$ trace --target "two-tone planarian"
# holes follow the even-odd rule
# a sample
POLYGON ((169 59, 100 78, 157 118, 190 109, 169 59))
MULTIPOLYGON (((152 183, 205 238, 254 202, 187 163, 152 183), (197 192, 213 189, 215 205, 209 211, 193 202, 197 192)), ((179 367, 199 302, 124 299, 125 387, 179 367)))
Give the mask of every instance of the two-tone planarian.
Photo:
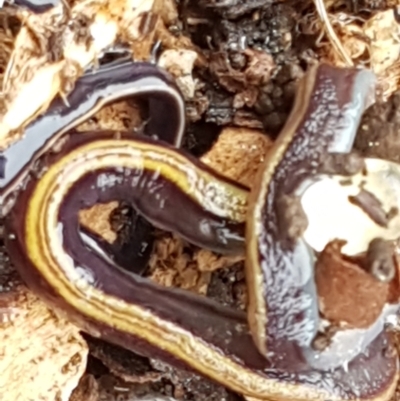
MULTIPOLYGON (((251 188, 246 188, 224 177, 179 149, 185 129, 185 106, 181 94, 168 74, 152 64, 129 62, 100 67, 79 79, 67 102, 56 99, 46 112, 27 126, 21 138, 0 148, 0 198, 5 227, 7 252, 26 283, 54 309, 61 309, 85 331, 138 353, 191 369, 235 391, 258 400, 387 400, 393 395, 398 376, 398 356, 387 351, 393 345, 384 325, 387 315, 397 312, 397 306, 386 308, 375 324, 367 328, 338 330, 324 349, 314 347, 313 342, 324 323, 319 309, 314 270, 318 254, 305 239, 303 214, 292 212, 302 207, 298 201, 308 189, 325 177, 339 176, 349 178, 361 172, 367 181, 374 173, 371 160, 353 159, 352 145, 363 111, 371 103, 376 77, 364 69, 338 68, 323 64, 311 67, 299 84, 293 110, 251 188), (162 287, 125 269, 88 244, 79 226, 78 213, 80 209, 112 200, 126 201, 156 227, 175 232, 193 244, 222 253, 245 253, 249 303, 247 315, 184 291, 162 287), (73 129, 106 104, 132 96, 146 97, 149 107, 149 120, 143 137, 129 132, 77 132, 73 129), (327 168, 327 160, 339 159, 337 171, 327 168)), ((367 217, 374 219, 375 213, 367 213, 368 205, 363 205, 367 217)), ((393 270, 386 277, 394 277, 393 270)))

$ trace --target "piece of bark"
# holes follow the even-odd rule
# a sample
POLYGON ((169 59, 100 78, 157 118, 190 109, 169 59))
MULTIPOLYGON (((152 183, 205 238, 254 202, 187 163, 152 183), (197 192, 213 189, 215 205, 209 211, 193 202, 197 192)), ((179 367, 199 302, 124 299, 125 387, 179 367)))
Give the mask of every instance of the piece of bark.
POLYGON ((260 131, 244 128, 229 127, 222 130, 217 140, 209 152, 201 158, 202 161, 222 174, 246 186, 251 187, 257 172, 262 163, 264 162, 266 154, 272 145, 272 140, 265 134, 260 131))
POLYGON ((389 296, 390 284, 381 282, 377 280, 359 266, 343 258, 340 252, 343 245, 342 241, 333 241, 327 245, 320 255, 317 262, 315 272, 315 277, 319 299, 320 312, 333 324, 341 325, 345 324, 348 328, 365 328, 371 325, 379 316, 389 296))
POLYGON ((77 385, 86 368, 88 349, 77 328, 66 320, 57 316, 49 309, 21 283, 16 276, 11 280, 7 280, 8 292, 0 292, 0 385, 2 401, 29 401, 33 400, 50 401, 68 401, 73 390, 77 385))

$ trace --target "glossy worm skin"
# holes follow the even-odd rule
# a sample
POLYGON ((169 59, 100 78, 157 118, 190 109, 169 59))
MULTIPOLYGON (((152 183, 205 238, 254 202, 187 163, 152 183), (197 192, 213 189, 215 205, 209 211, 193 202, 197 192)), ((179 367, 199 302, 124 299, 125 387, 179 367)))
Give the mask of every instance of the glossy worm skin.
POLYGON ((25 130, 23 138, 13 143, 5 149, 0 149, 0 203, 3 207, 0 213, 5 213, 7 209, 7 197, 18 188, 38 157, 53 147, 55 142, 65 133, 72 128, 77 126, 92 116, 105 105, 114 101, 132 97, 143 97, 148 100, 150 119, 146 125, 146 132, 151 132, 152 135, 176 146, 180 146, 185 126, 185 116, 184 103, 179 91, 171 77, 156 66, 149 63, 128 61, 107 66, 102 66, 92 72, 87 73, 77 81, 75 88, 65 101, 59 98, 53 101, 46 113, 31 123, 25 130))
MULTIPOLYGON (((261 400, 388 400, 394 392, 398 375, 397 356, 385 352, 391 342, 384 331, 374 339, 365 353, 356 356, 345 369, 340 366, 327 371, 313 367, 309 344, 298 341, 304 337, 278 336, 276 328, 282 326, 281 313, 292 313, 287 304, 303 293, 310 297, 309 307, 299 311, 298 320, 314 317, 316 300, 312 284, 298 279, 299 275, 291 267, 294 262, 304 262, 304 253, 294 254, 299 240, 288 235, 289 229, 284 219, 269 227, 269 217, 284 215, 279 203, 280 195, 294 195, 300 180, 311 177, 319 171, 320 156, 330 152, 345 152, 349 150, 372 82, 369 74, 361 70, 339 69, 322 65, 310 70, 300 85, 294 109, 259 176, 250 196, 247 190, 225 178, 173 147, 148 138, 135 137, 127 133, 103 132, 75 134, 58 146, 56 153, 47 153, 43 160, 45 168, 38 177, 29 179, 6 218, 6 245, 12 259, 28 285, 51 305, 64 311, 86 331, 144 355, 162 359, 177 366, 190 368, 244 395, 261 400), (253 340, 245 315, 207 299, 181 290, 166 288, 119 268, 103 255, 87 246, 79 232, 78 209, 115 199, 128 201, 152 222, 165 229, 175 231, 192 242, 223 252, 241 250, 243 223, 246 222, 246 266, 252 299, 249 318, 257 344, 262 352, 272 351, 272 357, 261 355, 253 340), (276 266, 282 260, 285 280, 275 282, 276 266), (286 295, 281 308, 273 303, 276 290, 286 295), (262 322, 254 324, 254 316, 262 322), (266 256, 273 258, 265 263, 266 256), (256 303, 265 296, 264 302, 256 303)), ((313 266, 306 263, 304 276, 308 280, 313 266)), ((295 321, 288 320, 286 329, 296 329, 295 321)))
POLYGON ((10 0, 8 1, 10 4, 14 4, 20 7, 25 8, 37 14, 40 14, 45 12, 62 3, 62 1, 60 0, 10 0))
POLYGON ((363 110, 369 105, 375 89, 375 76, 368 70, 338 69, 323 65, 308 74, 300 84, 297 97, 290 117, 259 174, 258 182, 252 188, 246 234, 246 274, 249 291, 249 323, 259 350, 279 367, 293 366, 304 358, 314 368, 327 370, 341 366, 354 357, 330 347, 323 351, 314 351, 311 345, 320 323, 314 273, 315 255, 300 234, 293 236, 289 235, 290 229, 301 223, 298 217, 288 219, 285 215, 293 208, 303 188, 312 182, 322 171, 324 162, 330 154, 350 154, 363 110))

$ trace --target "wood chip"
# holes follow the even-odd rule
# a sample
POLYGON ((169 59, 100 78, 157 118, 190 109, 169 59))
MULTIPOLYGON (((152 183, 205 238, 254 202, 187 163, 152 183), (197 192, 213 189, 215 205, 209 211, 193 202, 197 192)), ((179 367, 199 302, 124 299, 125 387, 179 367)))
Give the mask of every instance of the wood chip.
POLYGON ((6 401, 30 401, 34 400, 51 401, 57 400, 68 401, 73 390, 77 385, 86 368, 86 363, 88 352, 87 345, 81 337, 77 328, 66 320, 57 316, 49 309, 20 282, 14 281, 13 289, 6 293, 0 293, 0 369, 1 373, 0 378, 1 400, 6 401))
POLYGON ((269 137, 260 131, 244 128, 239 128, 229 127, 222 130, 216 142, 210 151, 200 159, 222 174, 247 186, 251 187, 260 165, 264 162, 266 153, 273 143, 269 137))

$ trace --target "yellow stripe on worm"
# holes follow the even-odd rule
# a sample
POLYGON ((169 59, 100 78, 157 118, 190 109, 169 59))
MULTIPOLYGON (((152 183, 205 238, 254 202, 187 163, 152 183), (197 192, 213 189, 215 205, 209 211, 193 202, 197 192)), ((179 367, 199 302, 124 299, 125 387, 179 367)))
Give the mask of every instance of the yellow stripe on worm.
MULTIPOLYGON (((353 359, 357 352, 352 353, 347 349, 353 347, 356 351, 359 338, 353 337, 353 342, 341 347, 341 354, 328 346, 323 351, 314 349, 312 344, 321 326, 318 304, 318 298, 314 277, 314 267, 316 256, 303 237, 303 233, 308 224, 300 203, 302 192, 306 186, 324 172, 328 158, 342 153, 342 163, 339 167, 343 169, 347 155, 351 152, 356 132, 363 112, 370 103, 375 86, 375 77, 370 71, 350 68, 339 69, 326 65, 315 65, 303 78, 299 85, 293 109, 281 133, 268 154, 250 194, 248 216, 246 224, 246 275, 249 292, 249 324, 259 351, 281 368, 291 363, 291 355, 298 353, 315 369, 327 370, 339 368, 353 359)), ((377 337, 371 337, 368 345, 377 337)))
POLYGON ((49 167, 41 177, 30 181, 7 217, 7 249, 26 282, 53 306, 63 309, 87 331, 101 336, 126 348, 173 363, 180 362, 236 391, 259 400, 387 400, 394 391, 398 374, 397 358, 384 352, 389 340, 384 332, 368 346, 368 353, 359 355, 349 363, 347 372, 340 365, 331 369, 317 368, 313 352, 306 342, 315 334, 317 299, 312 285, 303 279, 312 277, 313 265, 306 257, 301 239, 289 235, 293 221, 286 217, 288 202, 295 194, 299 183, 319 172, 321 158, 332 152, 345 152, 350 150, 370 82, 370 75, 364 71, 320 66, 310 72, 298 95, 307 107, 294 108, 295 116, 290 118, 269 158, 272 168, 267 163, 260 175, 251 201, 255 206, 245 218, 247 191, 178 152, 151 140, 141 141, 126 135, 93 134, 73 144, 73 136, 69 138, 60 153, 45 157, 49 167), (192 216, 184 210, 190 208, 209 223, 197 227, 192 239, 204 235, 210 246, 240 242, 230 227, 246 221, 253 250, 252 263, 247 262, 247 273, 256 275, 258 281, 248 290, 265 299, 265 334, 258 325, 253 334, 267 359, 258 353, 248 331, 244 316, 209 300, 176 290, 162 288, 149 281, 123 271, 111 263, 89 252, 78 235, 77 217, 81 195, 84 207, 88 198, 93 204, 105 194, 118 197, 122 186, 125 191, 122 198, 133 203, 129 190, 147 190, 147 197, 139 208, 158 199, 161 190, 168 188, 159 206, 160 213, 151 220, 156 224, 168 218, 171 230, 177 226, 189 236, 192 227, 186 223, 192 216), (132 170, 139 170, 140 174, 132 174, 132 170), (170 209, 164 209, 168 200, 170 209))
POLYGON ((263 355, 267 355, 268 351, 266 346, 267 340, 265 327, 267 326, 267 304, 265 300, 264 292, 258 289, 265 288, 265 278, 259 258, 259 238, 263 231, 263 216, 265 205, 265 201, 269 198, 270 184, 277 169, 284 159, 286 153, 303 121, 309 107, 309 100, 313 93, 318 70, 315 66, 299 83, 297 94, 292 111, 281 133, 269 151, 263 166, 259 169, 255 184, 250 191, 248 217, 246 228, 246 280, 249 291, 249 299, 248 310, 249 324, 258 348, 263 355))
MULTIPOLYGON (((137 144, 133 141, 104 141, 98 140, 78 148, 52 165, 40 180, 30 199, 26 217, 26 249, 30 260, 40 274, 58 295, 83 315, 123 332, 133 334, 179 358, 196 370, 213 379, 223 383, 237 392, 261 399, 284 399, 323 400, 329 397, 333 399, 329 393, 296 384, 286 384, 283 388, 278 381, 266 377, 250 370, 223 354, 211 344, 207 343, 182 327, 160 318, 144 307, 125 302, 117 297, 103 292, 85 276, 82 277, 70 257, 66 255, 62 243, 59 222, 60 207, 72 186, 85 175, 112 166, 129 169, 140 168, 153 171, 175 182, 181 190, 196 196, 196 192, 184 171, 188 164, 186 160, 174 152, 163 149, 161 153, 155 146, 137 144), (139 148, 142 155, 137 157, 139 148)), ((226 200, 234 197, 235 201, 226 211, 227 216, 243 219, 247 197, 247 192, 221 182, 220 192, 226 191, 226 200)), ((216 183, 216 177, 211 177, 207 171, 196 171, 205 180, 212 180, 216 183)), ((216 212, 220 208, 210 205, 210 210, 216 212)))

